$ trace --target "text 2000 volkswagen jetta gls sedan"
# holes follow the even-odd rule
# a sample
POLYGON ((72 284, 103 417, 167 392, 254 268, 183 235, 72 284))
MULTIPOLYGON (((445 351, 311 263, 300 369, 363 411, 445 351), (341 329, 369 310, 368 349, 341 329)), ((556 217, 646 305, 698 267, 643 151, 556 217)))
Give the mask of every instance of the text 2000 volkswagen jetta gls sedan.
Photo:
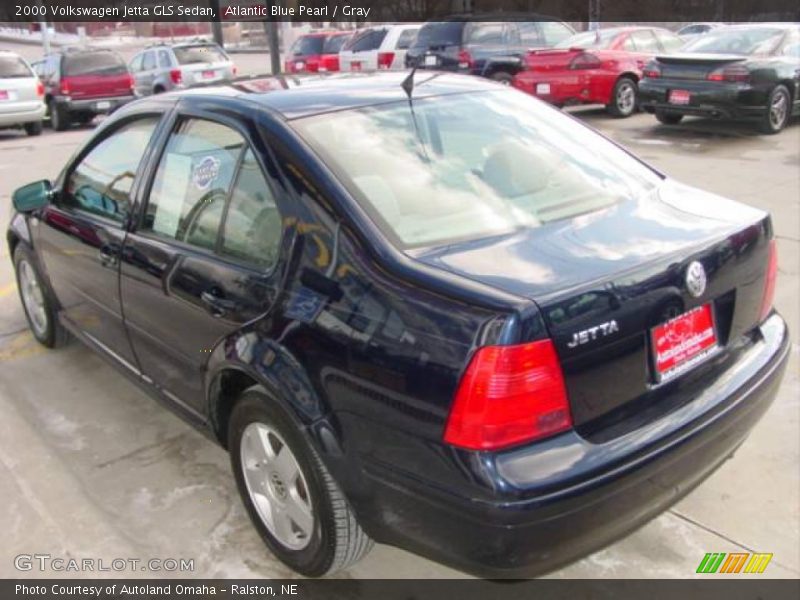
POLYGON ((236 481, 255 526, 274 555, 301 573, 318 576, 348 566, 368 551, 372 540, 396 545, 478 574, 499 577, 536 574, 590 552, 629 532, 683 496, 731 455, 770 404, 780 380, 789 347, 786 325, 771 308, 776 272, 775 248, 768 214, 670 181, 582 124, 517 91, 462 75, 416 74, 410 102, 398 74, 307 80, 256 80, 134 102, 105 121, 53 184, 38 182, 17 190, 8 239, 29 324, 42 344, 56 346, 69 331, 114 363, 132 379, 229 449, 236 481))

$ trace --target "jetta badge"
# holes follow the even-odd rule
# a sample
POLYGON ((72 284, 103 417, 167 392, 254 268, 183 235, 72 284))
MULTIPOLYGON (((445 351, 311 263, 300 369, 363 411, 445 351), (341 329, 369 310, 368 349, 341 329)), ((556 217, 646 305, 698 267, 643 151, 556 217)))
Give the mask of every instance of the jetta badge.
POLYGON ((603 337, 619 332, 619 327, 615 319, 586 329, 578 332, 574 333, 571 341, 567 343, 567 347, 572 348, 582 345, 603 337))
POLYGON ((701 263, 697 261, 693 261, 688 267, 686 273, 686 284, 689 294, 694 297, 699 297, 705 292, 707 281, 705 270, 701 263))

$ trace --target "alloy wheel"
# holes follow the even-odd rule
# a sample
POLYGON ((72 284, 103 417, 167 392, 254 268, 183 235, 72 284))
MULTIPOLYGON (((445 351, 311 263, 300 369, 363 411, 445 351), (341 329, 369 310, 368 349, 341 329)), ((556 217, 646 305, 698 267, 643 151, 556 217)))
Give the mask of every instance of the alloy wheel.
POLYGON ((22 299, 27 313, 29 317, 31 326, 39 337, 43 337, 46 335, 48 326, 48 317, 43 293, 36 274, 33 268, 27 260, 22 260, 19 264, 19 282, 22 299))
POLYGON ((308 545, 314 531, 315 521, 312 503, 306 479, 294 454, 276 430, 263 423, 255 422, 249 424, 243 432, 240 445, 241 461, 246 486, 252 502, 265 526, 278 542, 292 550, 301 550, 308 545))
POLYGON ((616 102, 620 113, 626 115, 632 112, 635 106, 636 98, 636 92, 632 83, 628 82, 624 82, 619 87, 617 91, 616 102))
POLYGON ((770 105, 769 116, 771 126, 776 130, 780 129, 783 125, 788 111, 788 103, 786 95, 779 90, 773 97, 770 105))

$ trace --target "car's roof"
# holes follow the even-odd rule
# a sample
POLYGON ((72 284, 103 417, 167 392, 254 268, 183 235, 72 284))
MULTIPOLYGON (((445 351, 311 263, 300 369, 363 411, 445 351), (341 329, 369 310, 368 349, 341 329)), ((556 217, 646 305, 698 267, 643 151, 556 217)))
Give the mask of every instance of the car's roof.
MULTIPOLYGON (((194 96, 199 95, 223 97, 236 97, 260 104, 280 114, 287 119, 292 119, 341 110, 345 110, 407 100, 407 96, 400 85, 409 73, 405 71, 389 73, 353 73, 329 75, 289 76, 268 76, 241 78, 224 85, 209 87, 198 87, 179 92, 173 92, 168 95, 194 96)), ((485 79, 470 76, 424 71, 416 71, 413 99, 475 91, 503 89, 500 85, 485 79)))

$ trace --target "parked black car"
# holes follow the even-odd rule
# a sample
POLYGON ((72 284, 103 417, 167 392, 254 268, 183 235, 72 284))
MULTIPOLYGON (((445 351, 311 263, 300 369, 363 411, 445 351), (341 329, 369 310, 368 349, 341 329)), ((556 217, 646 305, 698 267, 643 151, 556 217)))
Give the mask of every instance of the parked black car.
POLYGON ((715 29, 686 45, 679 54, 659 56, 646 67, 639 87, 641 107, 665 124, 677 124, 686 115, 755 120, 762 133, 773 134, 782 130, 793 115, 800 114, 800 25, 789 23, 739 25, 715 29))
POLYGON ((512 21, 493 21, 486 17, 456 17, 446 20, 424 24, 406 55, 406 66, 457 72, 485 76, 507 85, 511 83, 513 76, 524 68, 522 59, 526 51, 531 49, 551 47, 573 35, 574 31, 568 24, 553 19, 531 20, 536 17, 527 15, 525 19, 520 18, 512 21))
POLYGON ((396 545, 481 575, 530 576, 580 557, 633 530, 684 496, 732 454, 768 407, 778 388, 790 346, 785 322, 771 309, 777 266, 771 221, 766 213, 673 182, 572 118, 528 96, 478 78, 444 74, 411 88, 402 73, 254 81, 139 99, 102 123, 53 184, 39 181, 17 190, 7 237, 28 322, 38 341, 54 347, 72 333, 159 400, 229 449, 236 482, 255 526, 274 555, 304 575, 321 575, 352 564, 376 541, 396 545))
POLYGON ((134 93, 134 81, 122 57, 112 50, 85 48, 77 48, 54 52, 32 65, 45 87, 45 100, 52 129, 59 131, 64 130, 74 123, 87 123, 99 114, 108 114, 135 98, 134 93))

